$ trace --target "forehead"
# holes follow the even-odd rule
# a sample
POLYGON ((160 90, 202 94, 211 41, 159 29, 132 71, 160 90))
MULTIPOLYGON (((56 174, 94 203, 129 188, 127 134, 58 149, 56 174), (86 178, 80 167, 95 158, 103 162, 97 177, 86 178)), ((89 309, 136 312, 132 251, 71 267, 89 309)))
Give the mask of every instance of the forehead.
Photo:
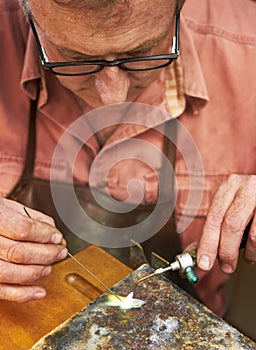
POLYGON ((86 10, 86 7, 82 8, 69 8, 58 4, 53 0, 30 0, 30 6, 34 17, 39 26, 49 40, 61 47, 69 47, 78 51, 90 54, 96 54, 95 50, 102 54, 106 54, 110 52, 123 52, 128 51, 143 42, 164 34, 170 29, 173 21, 176 0, 137 0, 117 1, 118 5, 96 10, 86 10))

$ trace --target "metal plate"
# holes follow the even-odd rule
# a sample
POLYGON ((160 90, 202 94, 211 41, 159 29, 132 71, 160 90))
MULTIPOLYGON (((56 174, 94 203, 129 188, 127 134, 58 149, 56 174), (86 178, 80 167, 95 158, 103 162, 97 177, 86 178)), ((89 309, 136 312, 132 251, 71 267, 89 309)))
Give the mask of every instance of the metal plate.
MULTIPOLYGON (((256 349, 256 344, 224 321, 216 316, 200 303, 162 276, 157 276, 138 285, 134 296, 147 302, 141 309, 122 310, 118 308, 104 305, 105 295, 103 295, 57 328, 34 345, 31 350, 73 350, 84 349, 88 350, 109 349, 125 350, 140 349, 155 349, 159 350, 166 349, 208 349, 235 349, 239 350, 246 349, 256 349)), ((152 268, 147 265, 143 265, 114 287, 113 290, 120 295, 126 295, 130 292, 135 281, 145 275, 152 272, 152 268)))

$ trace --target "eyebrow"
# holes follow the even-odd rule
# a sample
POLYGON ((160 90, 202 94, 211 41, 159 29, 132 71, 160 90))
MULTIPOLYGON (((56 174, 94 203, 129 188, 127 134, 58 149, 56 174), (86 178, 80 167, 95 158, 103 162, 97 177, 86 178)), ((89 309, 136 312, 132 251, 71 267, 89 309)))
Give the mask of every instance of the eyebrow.
MULTIPOLYGON (((116 53, 119 54, 124 54, 131 55, 141 51, 146 51, 150 49, 158 44, 169 34, 169 30, 167 30, 167 31, 164 35, 147 40, 135 48, 131 50, 124 52, 116 53)), ((64 54, 75 59, 86 60, 92 60, 96 58, 97 58, 97 56, 89 55, 86 54, 75 50, 60 46, 48 39, 54 47, 64 54)))

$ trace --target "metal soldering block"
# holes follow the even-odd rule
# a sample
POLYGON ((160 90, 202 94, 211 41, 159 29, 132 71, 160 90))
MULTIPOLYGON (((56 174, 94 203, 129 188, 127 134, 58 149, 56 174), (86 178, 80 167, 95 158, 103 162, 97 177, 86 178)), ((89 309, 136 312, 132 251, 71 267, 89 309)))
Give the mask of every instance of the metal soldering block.
MULTIPOLYGON (((147 301, 140 309, 121 310, 104 304, 105 295, 101 296, 87 307, 75 315, 39 341, 31 350, 97 349, 126 350, 135 349, 152 350, 177 349, 181 350, 194 349, 216 349, 221 350, 232 349, 243 350, 256 349, 256 344, 222 319, 216 316, 200 303, 164 277, 160 276, 141 282, 136 289, 134 297, 147 301)), ((127 295, 136 280, 154 271, 149 265, 143 265, 119 283, 112 288, 118 295, 127 295)))

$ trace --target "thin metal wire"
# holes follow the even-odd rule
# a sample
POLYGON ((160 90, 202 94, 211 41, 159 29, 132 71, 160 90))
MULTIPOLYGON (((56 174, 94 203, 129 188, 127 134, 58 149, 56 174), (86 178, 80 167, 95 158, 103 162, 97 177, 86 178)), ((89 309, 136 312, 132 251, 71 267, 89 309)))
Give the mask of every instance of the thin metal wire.
POLYGON ((121 301, 122 301, 120 297, 115 293, 102 281, 92 272, 76 258, 69 252, 68 251, 68 256, 74 260, 77 264, 89 274, 99 283, 109 292, 113 294, 121 301))
MULTIPOLYGON (((76 263, 90 275, 110 293, 115 295, 119 300, 120 301, 122 302, 122 299, 114 292, 102 281, 92 272, 83 264, 68 251, 68 256, 73 259, 76 263)), ((29 218, 31 218, 31 217, 27 210, 25 206, 23 207, 24 211, 29 218)))

